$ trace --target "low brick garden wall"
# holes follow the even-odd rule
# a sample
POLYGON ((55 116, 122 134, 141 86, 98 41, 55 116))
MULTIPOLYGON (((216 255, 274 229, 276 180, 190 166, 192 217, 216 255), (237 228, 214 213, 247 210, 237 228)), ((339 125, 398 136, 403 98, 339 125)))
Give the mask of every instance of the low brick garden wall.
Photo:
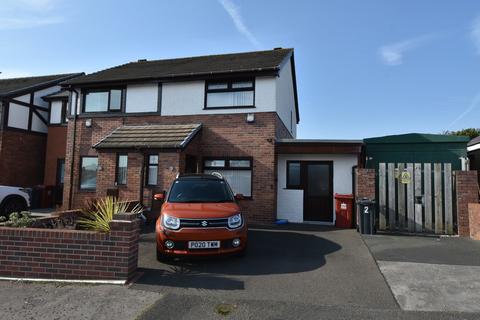
POLYGON ((120 280, 125 281, 131 278, 136 271, 138 259, 138 244, 140 229, 140 220, 133 214, 121 214, 114 217, 110 224, 111 229, 110 233, 103 233, 92 231, 56 229, 17 228, 5 227, 0 227, 0 277, 7 278, 39 279, 82 280, 120 280))

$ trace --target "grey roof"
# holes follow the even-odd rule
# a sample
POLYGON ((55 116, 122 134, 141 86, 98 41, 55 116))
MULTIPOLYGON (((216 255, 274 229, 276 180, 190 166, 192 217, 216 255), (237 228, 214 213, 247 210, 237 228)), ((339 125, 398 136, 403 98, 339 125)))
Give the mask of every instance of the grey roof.
POLYGON ((64 99, 69 97, 70 93, 68 90, 60 90, 58 91, 42 97, 42 99, 47 100, 51 100, 64 99))
POLYGON ((145 60, 141 60, 133 62, 107 69, 64 82, 65 85, 91 84, 105 82, 125 81, 134 80, 143 80, 166 79, 178 77, 205 76, 209 75, 242 72, 277 71, 285 60, 291 56, 293 49, 275 49, 273 50, 203 56, 149 61, 145 60))
POLYGON ((279 144, 314 144, 312 143, 320 144, 324 143, 325 144, 363 144, 363 140, 354 140, 332 139, 278 139, 277 142, 279 144))
POLYGON ((55 85, 61 82, 84 74, 82 73, 71 73, 67 74, 62 74, 28 77, 16 78, 0 79, 0 97, 16 94, 22 93, 24 91, 34 90, 41 87, 45 87, 51 85, 55 85))
POLYGON ((116 129, 110 134, 105 137, 92 147, 98 149, 169 149, 173 148, 176 149, 185 147, 201 128, 202 124, 181 124, 177 125, 160 125, 122 126, 116 129))
POLYGON ((480 143, 480 136, 475 138, 474 138, 468 142, 467 146, 472 146, 480 143))

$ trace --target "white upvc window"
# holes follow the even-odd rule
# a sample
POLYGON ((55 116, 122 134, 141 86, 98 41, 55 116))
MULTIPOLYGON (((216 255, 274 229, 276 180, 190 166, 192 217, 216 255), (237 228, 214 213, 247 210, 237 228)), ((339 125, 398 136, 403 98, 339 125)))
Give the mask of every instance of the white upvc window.
POLYGON ((204 173, 208 173, 210 174, 216 172, 220 173, 227 181, 235 194, 241 194, 248 199, 252 197, 252 158, 210 158, 204 160, 204 173))

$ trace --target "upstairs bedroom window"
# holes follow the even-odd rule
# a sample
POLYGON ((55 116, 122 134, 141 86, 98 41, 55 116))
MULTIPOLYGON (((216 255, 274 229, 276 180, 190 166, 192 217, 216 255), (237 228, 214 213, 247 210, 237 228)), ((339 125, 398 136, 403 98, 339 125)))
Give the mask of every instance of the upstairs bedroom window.
POLYGON ((205 105, 205 109, 225 108, 246 107, 254 107, 254 100, 255 84, 253 79, 248 79, 244 80, 211 81, 206 83, 205 105))
POLYGON ((107 111, 116 112, 121 111, 123 102, 123 89, 112 89, 110 90, 89 90, 85 92, 84 97, 84 112, 109 112, 107 111))

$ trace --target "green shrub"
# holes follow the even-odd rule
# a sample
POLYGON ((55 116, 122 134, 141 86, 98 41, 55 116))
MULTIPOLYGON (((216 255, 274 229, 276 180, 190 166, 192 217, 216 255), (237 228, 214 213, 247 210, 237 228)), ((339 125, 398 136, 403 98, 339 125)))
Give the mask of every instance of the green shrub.
POLYGON ((106 232, 110 232, 110 227, 109 223, 112 221, 115 214, 124 213, 138 214, 142 212, 142 208, 138 203, 133 209, 129 210, 129 203, 113 197, 105 197, 92 202, 88 209, 81 210, 84 217, 78 219, 78 225, 85 229, 106 232))
POLYGON ((24 228, 31 226, 35 219, 32 218, 29 212, 19 212, 21 213, 14 212, 9 215, 9 219, 7 220, 4 216, 0 217, 0 222, 4 222, 4 225, 9 227, 24 228))

